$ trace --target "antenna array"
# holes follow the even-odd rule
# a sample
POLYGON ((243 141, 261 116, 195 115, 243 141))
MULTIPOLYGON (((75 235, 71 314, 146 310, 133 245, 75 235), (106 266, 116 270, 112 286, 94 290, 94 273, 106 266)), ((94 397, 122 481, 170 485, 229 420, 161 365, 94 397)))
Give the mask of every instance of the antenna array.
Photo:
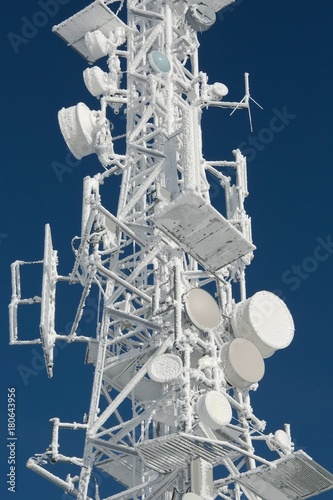
POLYGON ((52 418, 52 443, 45 452, 29 459, 27 466, 80 500, 97 499, 194 500, 233 499, 292 500, 308 498, 333 487, 333 476, 302 451, 295 452, 288 425, 272 434, 265 433, 265 422, 255 417, 249 397, 264 375, 266 359, 290 344, 295 330, 292 317, 285 304, 274 294, 263 290, 248 298, 245 285, 245 268, 251 262, 255 248, 252 241, 250 220, 243 205, 247 194, 246 159, 238 149, 231 158, 209 162, 202 155, 201 111, 209 106, 250 110, 249 74, 245 74, 245 97, 238 102, 227 101, 228 88, 220 81, 209 85, 207 75, 199 69, 197 32, 207 30, 215 21, 217 11, 227 6, 232 0, 179 1, 159 0, 127 0, 127 22, 121 21, 122 3, 116 13, 107 1, 98 0, 52 29, 91 64, 106 58, 108 72, 93 64, 82 75, 88 91, 100 101, 97 112, 80 103, 59 111, 59 124, 66 143, 76 159, 96 153, 103 168, 101 173, 84 179, 81 235, 73 239, 74 267, 67 277, 57 273, 57 252, 53 249, 50 227, 45 228, 44 260, 32 263, 43 266, 42 297, 22 298, 20 280, 21 261, 12 264, 13 293, 10 308, 10 339, 12 344, 42 343, 48 376, 53 376, 53 350, 57 340, 87 343, 86 362, 95 365, 90 407, 82 423, 68 423, 52 418), (82 288, 81 298, 68 336, 55 332, 56 291, 59 280, 82 288), (25 304, 41 304, 40 337, 28 342, 18 339, 18 308, 25 304), (59 441, 63 430, 82 431, 85 436, 83 457, 61 455, 59 441), (87 299, 97 293, 99 302, 97 328, 94 336, 78 333, 87 299), (109 115, 126 112, 126 153, 119 155, 109 115), (111 213, 99 187, 110 184, 115 175, 122 175, 117 214, 111 213), (208 174, 215 176, 223 189, 226 211, 222 215, 210 203, 208 174), (122 486, 122 492, 100 491, 93 474, 99 469, 122 486), (49 470, 48 464, 67 464, 67 477, 59 477, 49 470), (254 451, 259 441, 276 454, 272 461, 254 451), (226 175, 231 168, 236 176, 226 175))

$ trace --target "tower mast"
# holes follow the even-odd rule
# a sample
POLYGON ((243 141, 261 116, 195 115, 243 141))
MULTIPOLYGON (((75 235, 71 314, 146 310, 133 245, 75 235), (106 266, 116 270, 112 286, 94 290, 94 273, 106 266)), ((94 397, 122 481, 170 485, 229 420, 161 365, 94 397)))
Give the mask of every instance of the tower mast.
MULTIPOLYGON (((288 425, 272 434, 265 434, 265 422, 256 417, 250 403, 250 394, 264 375, 265 359, 291 343, 294 331, 293 320, 285 304, 276 295, 263 290, 248 299, 245 284, 245 267, 251 262, 255 248, 252 241, 250 220, 243 207, 247 191, 246 158, 236 149, 230 158, 211 161, 204 158, 202 151, 201 114, 206 107, 250 110, 249 74, 245 74, 245 97, 239 102, 227 101, 228 88, 219 81, 209 85, 207 75, 199 69, 197 33, 212 27, 218 11, 234 0, 213 0, 200 3, 166 0, 127 0, 127 22, 123 22, 123 1, 115 11, 113 2, 98 0, 52 29, 92 65, 83 72, 87 90, 100 101, 100 110, 92 111, 83 103, 59 111, 59 124, 66 143, 76 159, 95 153, 103 167, 101 173, 84 179, 81 235, 73 240, 75 264, 69 276, 59 276, 49 225, 45 230, 40 332, 48 376, 53 375, 53 349, 57 340, 88 343, 86 361, 95 366, 89 411, 81 423, 68 423, 52 418, 52 445, 42 454, 29 459, 27 466, 79 499, 207 500, 221 499, 280 500, 308 498, 333 487, 333 476, 300 450, 295 453, 288 425), (56 285, 62 280, 83 288, 70 334, 61 335, 55 331, 56 285), (61 430, 84 431, 84 452, 81 458, 60 454, 61 430), (87 299, 97 293, 99 302, 96 335, 92 337, 78 333, 87 299), (226 213, 220 213, 211 205, 207 173, 216 177, 222 188, 226 213), (126 152, 120 155, 111 119, 120 112, 126 115, 126 152), (123 486, 122 493, 101 490, 93 477, 99 469, 123 486), (49 471, 48 465, 59 462, 79 470, 62 478, 49 471), (121 174, 121 184, 116 215, 107 208, 115 195, 112 180, 121 174), (256 453, 256 443, 264 443, 268 452, 256 453), (103 58, 107 61, 107 73, 96 62, 103 58), (270 450, 277 454, 274 460, 267 458, 270 450)), ((12 264, 13 297, 10 306, 11 344, 28 343, 18 339, 17 309, 31 299, 21 297, 19 271, 22 261, 12 264)))

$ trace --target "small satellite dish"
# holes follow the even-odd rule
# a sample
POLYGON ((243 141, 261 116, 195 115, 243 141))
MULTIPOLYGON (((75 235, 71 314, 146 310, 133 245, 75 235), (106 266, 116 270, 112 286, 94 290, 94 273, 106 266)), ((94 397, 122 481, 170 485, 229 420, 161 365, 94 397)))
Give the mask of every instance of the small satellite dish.
POLYGON ((279 446, 286 449, 291 449, 291 440, 287 433, 283 430, 279 429, 274 434, 274 438, 278 446, 279 446))
POLYGON ((259 350, 263 358, 270 357, 276 350, 286 348, 291 342, 294 335, 294 324, 293 319, 287 307, 281 299, 273 293, 266 291, 261 291, 249 298, 237 304, 231 316, 231 322, 234 333, 236 337, 245 338, 251 341, 259 350))
POLYGON ((95 122, 92 111, 83 103, 80 103, 75 106, 61 109, 58 114, 58 120, 62 134, 67 145, 74 157, 80 160, 83 157, 93 153, 94 151, 95 122))
POLYGON ((90 59, 95 61, 102 57, 107 55, 108 51, 108 42, 106 37, 100 30, 96 30, 91 32, 87 32, 84 37, 88 52, 90 56, 90 59))
POLYGON ((221 319, 221 314, 218 306, 214 298, 209 293, 202 289, 198 288, 193 288, 184 295, 185 307, 186 312, 190 320, 195 326, 201 330, 210 329, 218 327, 221 319))
POLYGON ((153 51, 148 54, 148 56, 149 62, 154 71, 161 73, 168 74, 171 69, 171 64, 168 57, 166 55, 159 51, 153 51))
POLYGON ((85 69, 83 73, 84 82, 89 92, 95 97, 103 94, 107 91, 108 87, 107 77, 108 77, 107 73, 103 71, 100 67, 96 66, 85 69))
POLYGON ((227 95, 229 91, 228 87, 224 84, 219 82, 215 82, 212 86, 212 92, 214 96, 215 97, 219 99, 226 96, 227 95))
POLYGON ((247 339, 237 338, 224 345, 221 352, 221 358, 225 373, 225 376, 230 385, 240 388, 246 388, 255 383, 259 382, 263 377, 265 369, 264 361, 260 352, 254 344, 247 339))
POLYGON ((177 379, 180 376, 183 366, 181 359, 177 356, 172 354, 163 354, 156 357, 149 363, 148 372, 149 377, 155 382, 166 383, 170 382, 177 379))
POLYGON ((205 425, 210 428, 214 430, 219 428, 231 422, 232 416, 232 410, 230 404, 225 396, 217 391, 209 391, 199 397, 197 405, 197 411, 200 421, 205 425))
POLYGON ((188 8, 186 15, 186 19, 189 25, 196 31, 203 32, 207 30, 215 23, 216 19, 216 15, 213 9, 205 3, 201 2, 202 3, 195 3, 188 8))

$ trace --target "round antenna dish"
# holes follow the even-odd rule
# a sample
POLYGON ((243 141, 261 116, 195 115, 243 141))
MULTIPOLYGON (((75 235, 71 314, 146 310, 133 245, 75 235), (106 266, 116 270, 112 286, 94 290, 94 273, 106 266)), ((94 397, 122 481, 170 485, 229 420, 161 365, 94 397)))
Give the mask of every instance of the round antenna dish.
POLYGON ((227 95, 229 91, 227 86, 222 83, 217 82, 212 85, 212 91, 215 97, 216 96, 217 98, 221 98, 227 95))
POLYGON ((266 291, 262 291, 257 293, 250 298, 243 301, 236 305, 231 317, 231 322, 234 333, 236 337, 245 338, 251 341, 259 350, 263 358, 270 357, 276 350, 286 348, 292 341, 294 334, 294 324, 293 319, 287 307, 281 299, 273 293, 266 291))
POLYGON ((93 66, 93 67, 85 69, 83 73, 84 82, 89 92, 95 97, 105 93, 108 87, 107 82, 107 73, 103 72, 102 69, 97 66, 93 66))
POLYGON ((107 39, 103 33, 99 29, 91 32, 87 32, 85 36, 85 43, 87 47, 89 54, 94 61, 102 57, 107 55, 108 51, 108 44, 107 39))
POLYGON ((260 381, 264 374, 265 368, 264 361, 260 352, 254 344, 247 339, 237 338, 222 347, 221 358, 225 373, 226 378, 230 385, 240 388, 246 388, 260 381))
POLYGON ((291 450, 291 440, 287 433, 283 430, 277 430, 274 435, 274 438, 277 445, 283 449, 291 450))
POLYGON ((93 113, 84 103, 80 103, 75 106, 67 108, 62 108, 58 113, 58 119, 61 131, 65 141, 68 147, 74 156, 76 158, 80 160, 83 157, 93 153, 94 151, 94 139, 95 123, 93 117, 93 113))
POLYGON ((216 391, 209 391, 199 397, 197 405, 197 411, 200 421, 205 425, 210 428, 214 430, 219 428, 231 422, 232 416, 232 410, 227 398, 220 393, 216 391))
POLYGON ((203 32, 207 30, 215 23, 216 19, 216 15, 213 9, 205 3, 196 3, 191 5, 187 11, 186 15, 186 19, 189 25, 196 31, 203 32))
POLYGON ((167 56, 161 52, 159 51, 151 51, 148 56, 149 62, 154 71, 166 74, 171 70, 171 64, 167 56))
POLYGON ((202 289, 198 288, 193 288, 184 295, 186 312, 190 320, 195 326, 201 330, 215 328, 219 326, 221 318, 221 314, 218 306, 214 298, 209 293, 202 289))
POLYGON ((179 377, 181 373, 183 366, 181 359, 177 356, 172 354, 162 354, 153 359, 149 364, 148 369, 148 374, 151 379, 156 382, 165 383, 171 382, 179 377))

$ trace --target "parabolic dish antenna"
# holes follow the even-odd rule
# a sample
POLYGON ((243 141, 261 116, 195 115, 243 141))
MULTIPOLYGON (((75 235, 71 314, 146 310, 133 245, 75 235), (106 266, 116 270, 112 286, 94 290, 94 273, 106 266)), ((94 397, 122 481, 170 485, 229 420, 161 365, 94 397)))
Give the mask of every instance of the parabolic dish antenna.
POLYGON ((75 106, 61 109, 58 114, 58 119, 61 131, 67 145, 74 157, 80 160, 83 157, 93 153, 94 151, 94 130, 93 113, 84 103, 80 103, 75 106))
POLYGON ((159 51, 153 51, 149 53, 148 57, 151 67, 157 72, 167 74, 171 69, 171 65, 169 59, 166 55, 159 51))
POLYGON ((228 87, 224 84, 219 82, 215 82, 212 86, 212 91, 215 96, 219 98, 225 97, 228 93, 229 92, 228 87))
POLYGON ((226 378, 231 385, 240 388, 245 388, 260 381, 264 374, 265 368, 264 361, 260 352, 256 346, 247 339, 237 338, 222 347, 221 355, 222 363, 224 367, 226 378))
POLYGON ((291 445, 291 440, 287 433, 283 430, 279 429, 274 434, 274 438, 277 444, 282 447, 288 449, 290 449, 291 445))
POLYGON ((232 416, 232 410, 230 404, 225 396, 217 391, 209 391, 199 397, 197 405, 197 412, 201 422, 208 427, 214 430, 219 428, 231 422, 232 416))
POLYGON ((186 312, 190 320, 195 326, 201 330, 210 329, 218 327, 221 319, 221 314, 218 306, 214 298, 209 293, 202 289, 198 288, 193 288, 184 295, 186 312))
POLYGON ((87 88, 92 95, 96 97, 106 92, 108 84, 107 74, 101 68, 97 66, 92 66, 94 67, 89 67, 84 70, 83 74, 84 82, 87 88))
POLYGON ((233 330, 236 337, 246 338, 255 344, 264 358, 270 357, 276 350, 286 348, 292 341, 294 334, 294 324, 293 319, 287 307, 281 299, 273 293, 266 291, 260 291, 251 297, 237 304, 232 314, 231 321, 233 330))
POLYGON ((172 354, 163 354, 156 357, 149 363, 148 372, 149 377, 155 382, 166 383, 170 382, 176 379, 180 376, 183 366, 181 359, 177 356, 172 354))
POLYGON ((186 19, 189 24, 194 30, 202 32, 207 30, 215 23, 216 19, 216 15, 214 11, 210 6, 205 3, 201 2, 202 3, 196 3, 190 6, 186 14, 186 19))

